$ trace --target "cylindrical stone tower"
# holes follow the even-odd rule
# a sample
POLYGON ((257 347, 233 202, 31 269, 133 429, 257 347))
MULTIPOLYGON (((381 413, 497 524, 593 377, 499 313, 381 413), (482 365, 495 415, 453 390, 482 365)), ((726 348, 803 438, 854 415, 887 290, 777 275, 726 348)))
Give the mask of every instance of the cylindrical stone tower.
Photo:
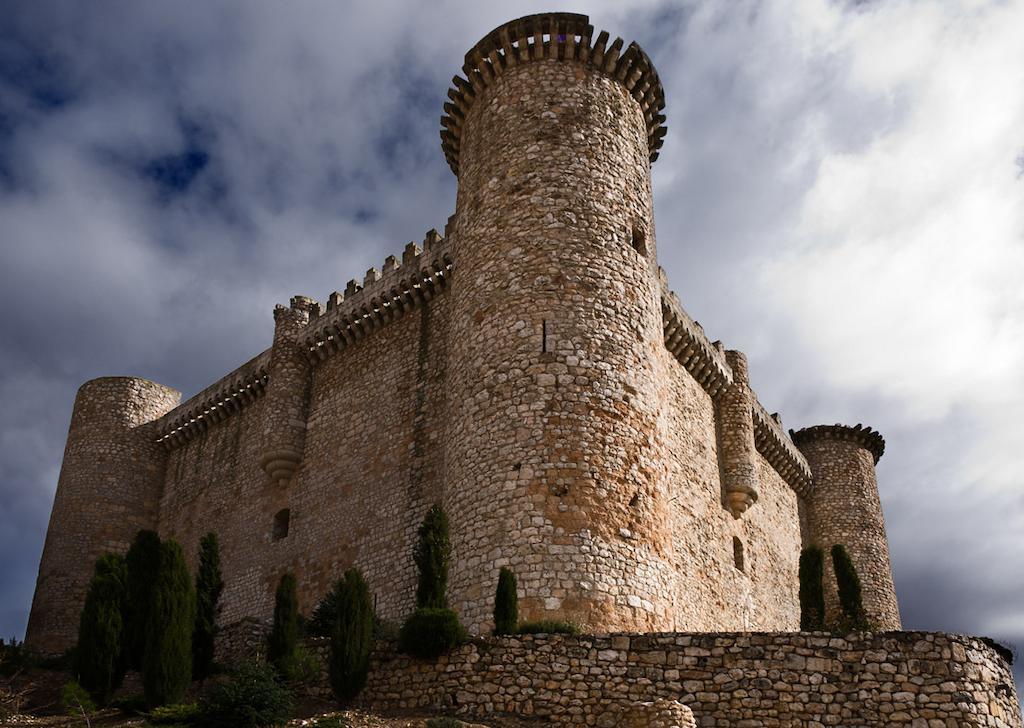
POLYGON ((271 353, 270 376, 266 398, 266 413, 263 424, 263 444, 260 465, 274 483, 283 487, 289 483, 303 456, 308 412, 308 398, 312 366, 308 358, 308 346, 303 344, 303 335, 311 316, 319 311, 319 304, 313 299, 303 296, 293 296, 288 307, 279 305, 274 309, 275 330, 271 353))
POLYGON ((80 613, 96 559, 106 552, 124 553, 139 529, 155 529, 166 455, 151 424, 179 403, 180 392, 147 380, 128 377, 104 377, 84 383, 77 393, 58 484, 42 556, 26 637, 26 646, 43 654, 59 654, 75 644, 80 613))
POLYGON ((837 424, 807 428, 791 433, 793 440, 805 456, 813 474, 813 487, 807 502, 807 517, 810 542, 825 550, 826 620, 835 622, 841 615, 830 553, 832 545, 842 544, 847 548, 862 583, 864 607, 869 619, 884 630, 900 630, 901 623, 890 562, 886 533, 874 468, 884 451, 884 440, 878 432, 861 425, 851 427, 837 424))
POLYGON ((734 517, 738 518, 756 502, 758 497, 757 466, 757 455, 752 411, 753 395, 749 385, 748 365, 746 356, 740 351, 728 350, 725 355, 733 374, 733 381, 715 402, 722 484, 725 504, 734 517))
POLYGON ((655 353, 663 338, 653 224, 650 166, 664 135, 662 87, 648 58, 634 43, 620 56, 621 39, 608 46, 605 32, 594 41, 586 15, 550 14, 526 17, 497 28, 466 55, 466 80, 456 76, 442 134, 445 155, 460 180, 452 239, 454 266, 449 357, 451 418, 446 437, 445 505, 451 520, 453 558, 449 597, 472 631, 487 631, 499 566, 511 566, 518 578, 521 611, 526 619, 569 619, 593 629, 670 629, 673 570, 669 567, 663 459, 659 457, 659 406, 655 353))

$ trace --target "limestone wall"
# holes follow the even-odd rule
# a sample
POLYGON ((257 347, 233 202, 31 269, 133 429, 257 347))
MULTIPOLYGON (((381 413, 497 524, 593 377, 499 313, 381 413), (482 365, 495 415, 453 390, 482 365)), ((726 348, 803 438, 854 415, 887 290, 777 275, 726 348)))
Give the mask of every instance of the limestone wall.
POLYGON ((218 532, 225 583, 222 620, 226 625, 247 617, 269 620, 276 581, 287 568, 297 572, 301 609, 308 614, 334 581, 352 564, 361 567, 376 592, 379 614, 396 620, 410 610, 415 581, 410 555, 416 527, 429 504, 441 497, 438 477, 444 401, 444 348, 447 313, 446 297, 439 297, 319 363, 313 371, 303 457, 292 482, 284 488, 259 467, 266 398, 260 398, 245 409, 204 429, 170 452, 160 512, 160 535, 180 540, 194 566, 200 536, 211 530, 218 532), (274 534, 275 515, 288 509, 288 535, 274 534))
POLYGON ((621 635, 590 637, 539 636, 480 640, 432 663, 394 654, 389 644, 379 643, 367 687, 358 700, 363 708, 392 713, 431 710, 508 725, 533 724, 616 726, 627 706, 658 699, 677 700, 692 710, 697 726, 720 728, 807 728, 905 725, 912 728, 1019 727, 1023 724, 1009 665, 989 646, 976 638, 941 633, 895 632, 838 637, 819 633, 760 634, 754 633, 621 635))

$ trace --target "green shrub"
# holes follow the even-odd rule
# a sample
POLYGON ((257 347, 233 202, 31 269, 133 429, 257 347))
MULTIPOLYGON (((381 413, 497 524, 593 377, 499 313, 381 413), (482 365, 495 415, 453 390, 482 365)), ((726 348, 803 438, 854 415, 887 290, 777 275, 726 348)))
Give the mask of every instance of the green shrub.
POLYGON ((200 539, 199 565, 196 577, 196 613, 192 641, 193 665, 192 671, 193 679, 204 680, 210 673, 212 667, 214 654, 214 644, 217 631, 217 618, 220 610, 219 599, 224 586, 220 571, 219 544, 215 533, 209 532, 200 539))
POLYGON ((293 659, 300 635, 300 629, 298 616, 296 578, 291 572, 286 572, 281 578, 276 591, 272 630, 268 638, 268 661, 283 677, 285 664, 293 659))
POLYGON ((374 614, 373 605, 367 584, 360 571, 354 568, 345 572, 344 577, 336 586, 336 621, 332 628, 329 663, 329 670, 332 689, 337 699, 343 703, 351 701, 365 685, 369 668, 369 659, 373 644, 374 614))
POLYGON ((426 728, 464 728, 467 724, 459 720, 448 717, 441 717, 439 718, 431 718, 426 721, 426 728))
POLYGON ((416 610, 402 625, 399 635, 399 651, 419 658, 432 659, 448 652, 454 647, 467 639, 466 633, 456 613, 450 609, 421 608, 416 610))
POLYGON ((428 511, 418 531, 418 541, 414 551, 414 561, 418 569, 419 579, 416 596, 417 608, 443 609, 447 607, 446 592, 450 555, 449 526, 446 514, 439 505, 434 505, 428 511))
POLYGON ((177 703, 158 707, 146 714, 146 718, 149 723, 156 725, 175 725, 196 723, 200 716, 200 712, 197 703, 177 703))
POLYGON ((841 631, 864 631, 868 629, 869 625, 863 605, 861 583, 855 567, 847 550, 842 544, 835 544, 831 550, 831 554, 837 585, 839 600, 843 614, 843 618, 838 625, 841 631))
POLYGON ((825 629, 825 608, 823 584, 824 558, 822 550, 814 545, 801 551, 799 566, 799 599, 801 610, 801 631, 820 631, 825 629))
POLYGON ((580 633, 580 628, 576 625, 572 623, 563 621, 543 620, 537 621, 526 622, 520 625, 517 630, 517 634, 562 634, 575 635, 580 633))
POLYGON ((121 556, 106 554, 97 560, 80 617, 78 642, 75 654, 74 673, 80 685, 100 704, 105 704, 122 681, 125 672, 122 655, 123 625, 122 613, 126 592, 126 574, 125 561, 121 556))
POLYGON ((515 575, 509 568, 501 567, 495 595, 493 614, 494 620, 494 635, 500 635, 515 634, 518 623, 517 587, 515 575))
POLYGON ((284 658, 281 664, 281 675, 285 682, 294 686, 307 686, 315 684, 320 677, 322 666, 316 654, 301 645, 297 645, 291 656, 284 658))
POLYGON ((330 591, 324 595, 305 624, 305 635, 315 637, 330 637, 333 627, 337 620, 337 595, 341 581, 339 580, 330 591))
POLYGON ((160 539, 156 532, 149 530, 142 530, 137 533, 125 557, 127 573, 126 595, 124 616, 125 642, 125 659, 128 669, 142 670, 147 641, 148 615, 155 583, 155 577, 160 565, 160 539))
POLYGON ((253 662, 244 662, 233 667, 227 680, 218 680, 208 687, 200 701, 200 723, 211 728, 259 728, 281 725, 288 720, 294 703, 292 694, 279 680, 273 668, 263 663, 253 662))
POLYGON ((195 618, 195 595, 181 546, 174 540, 161 543, 159 567, 154 579, 151 605, 148 612, 147 640, 143 666, 143 682, 147 703, 150 708, 180 701, 191 680, 192 656, 192 634, 195 618))
POLYGON ((88 692, 76 681, 70 681, 63 686, 60 693, 60 703, 68 716, 72 718, 73 725, 89 725, 88 715, 96 711, 96 706, 91 699, 88 692))

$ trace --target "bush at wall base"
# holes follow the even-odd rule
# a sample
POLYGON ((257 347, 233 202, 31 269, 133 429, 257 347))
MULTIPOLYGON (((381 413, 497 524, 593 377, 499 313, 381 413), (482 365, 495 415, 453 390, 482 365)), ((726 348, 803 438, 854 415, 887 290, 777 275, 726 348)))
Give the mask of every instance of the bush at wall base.
POLYGON ((336 621, 332 628, 328 666, 332 690, 339 701, 346 703, 355 698, 365 685, 368 673, 370 654, 373 646, 374 616, 373 604, 367 583, 358 569, 353 568, 346 571, 343 580, 336 586, 336 621))
POLYGON ((215 728, 258 728, 285 724, 290 716, 294 701, 291 692, 280 682, 274 669, 265 663, 251 661, 238 664, 230 672, 228 679, 215 682, 204 694, 200 702, 200 725, 215 728))
POLYGON ((195 592, 181 546, 175 541, 169 540, 161 543, 159 567, 154 579, 151 603, 148 612, 147 638, 143 666, 143 685, 147 703, 150 708, 180 702, 191 681, 192 657, 192 636, 195 618, 195 592))
POLYGON ((801 621, 800 630, 805 631, 820 631, 825 629, 825 608, 823 584, 824 564, 824 555, 821 549, 812 545, 801 552, 799 563, 799 598, 801 610, 801 621))
POLYGON ((416 610, 403 624, 400 631, 398 648, 400 652, 424 659, 432 659, 448 652, 457 645, 469 638, 456 613, 450 609, 422 608, 416 610))
POLYGON ((123 627, 122 612, 124 607, 126 572, 124 559, 120 556, 105 553, 96 563, 94 572, 80 617, 78 645, 75 652, 74 673, 82 687, 100 704, 105 704, 122 681, 125 671, 122 657, 123 643, 123 627))
POLYGON ((501 567, 496 592, 493 612, 494 626, 493 634, 498 635, 504 635, 516 633, 518 617, 517 585, 515 576, 511 569, 501 567))

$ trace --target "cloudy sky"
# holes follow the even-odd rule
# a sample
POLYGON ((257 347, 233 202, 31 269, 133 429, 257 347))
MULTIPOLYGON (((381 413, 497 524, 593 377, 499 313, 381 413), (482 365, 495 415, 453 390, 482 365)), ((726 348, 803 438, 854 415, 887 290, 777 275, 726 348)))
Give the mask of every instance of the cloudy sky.
POLYGON ((0 18, 0 407, 0 635, 23 635, 75 390, 83 380, 102 375, 138 374, 192 394, 270 344, 273 305, 298 292, 321 299, 433 227, 441 228, 454 206, 455 182, 440 152, 437 129, 447 84, 469 46, 493 27, 518 15, 555 9, 587 12, 596 26, 642 43, 666 85, 669 137, 653 172, 660 260, 687 309, 713 337, 749 353, 754 387, 769 411, 780 410, 788 427, 837 422, 872 424, 888 439, 878 473, 905 627, 983 633, 1024 647, 1024 286, 1024 2, 779 0, 775 2, 479 2, 64 2, 7 0, 0 18))

